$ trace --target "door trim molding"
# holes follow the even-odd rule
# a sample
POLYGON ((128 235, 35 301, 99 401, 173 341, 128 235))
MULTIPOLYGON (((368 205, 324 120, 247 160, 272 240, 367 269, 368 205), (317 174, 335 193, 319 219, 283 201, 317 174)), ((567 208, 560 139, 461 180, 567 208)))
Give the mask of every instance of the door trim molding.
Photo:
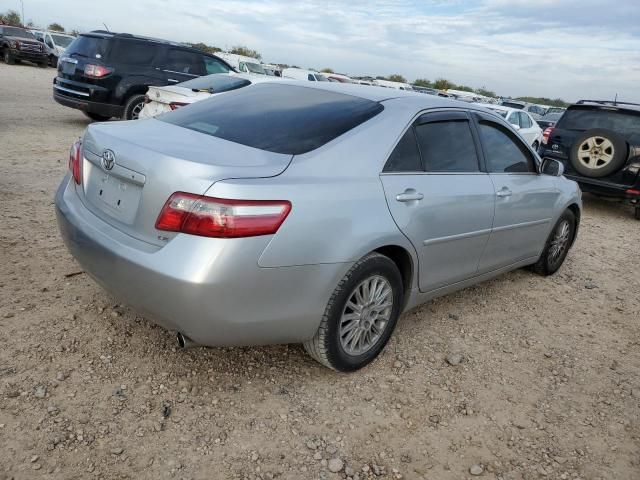
POLYGON ((432 245, 449 241, 453 241, 491 234, 492 229, 484 229, 480 230, 447 236, 424 240, 423 243, 424 246, 432 245))
POLYGON ((499 232, 511 230, 515 229, 546 224, 550 223, 552 219, 550 217, 545 219, 537 220, 533 221, 514 224, 498 227, 493 228, 491 232, 499 232))

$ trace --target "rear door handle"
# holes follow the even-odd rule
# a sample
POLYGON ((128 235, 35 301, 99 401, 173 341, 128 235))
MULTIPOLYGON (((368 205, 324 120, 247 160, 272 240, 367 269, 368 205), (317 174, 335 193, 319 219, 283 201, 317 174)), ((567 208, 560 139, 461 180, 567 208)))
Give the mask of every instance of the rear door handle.
POLYGON ((512 191, 508 188, 507 187, 503 187, 502 189, 497 192, 496 191, 496 196, 501 197, 508 197, 512 195, 512 191))
POLYGON ((179 80, 174 79, 170 78, 166 80, 170 81, 168 82, 179 83, 179 80))
POLYGON ((418 192, 413 189, 407 189, 403 193, 396 195, 396 200, 399 202, 405 202, 418 201, 423 199, 424 195, 418 192))

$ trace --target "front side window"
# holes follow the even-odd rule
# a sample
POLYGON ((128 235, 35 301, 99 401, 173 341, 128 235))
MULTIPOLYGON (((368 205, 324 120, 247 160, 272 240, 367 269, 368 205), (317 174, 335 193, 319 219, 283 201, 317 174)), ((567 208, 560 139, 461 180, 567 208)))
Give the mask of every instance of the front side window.
POLYGON ((204 59, 206 74, 228 73, 230 68, 226 65, 221 61, 215 58, 205 56, 204 59))
POLYGON ((314 81, 316 80, 313 74, 308 74, 308 80, 310 81, 314 81))
POLYGON ((430 122, 416 126, 416 135, 426 172, 478 172, 479 168, 475 145, 468 120, 447 120, 430 122))
POLYGON ((422 172, 423 170, 413 127, 410 127, 400 140, 391 154, 383 170, 385 172, 422 172))
POLYGON ((513 136, 507 129, 492 122, 484 121, 480 121, 479 127, 481 140, 488 163, 488 168, 491 173, 523 173, 536 172, 534 160, 530 153, 523 143, 513 136))
POLYGON ((70 44, 74 39, 75 38, 69 36, 52 34, 51 36, 56 45, 65 48, 70 45, 70 44))

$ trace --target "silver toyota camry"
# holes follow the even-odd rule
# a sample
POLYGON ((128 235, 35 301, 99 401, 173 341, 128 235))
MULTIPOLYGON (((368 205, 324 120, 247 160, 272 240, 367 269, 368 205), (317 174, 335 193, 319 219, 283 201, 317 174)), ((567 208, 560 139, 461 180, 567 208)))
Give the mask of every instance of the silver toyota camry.
POLYGON ((58 224, 67 247, 86 271, 109 292, 164 327, 177 331, 179 344, 217 346, 299 343, 319 362, 338 371, 356 370, 374 359, 385 346, 402 312, 433 298, 524 266, 546 276, 560 268, 575 238, 581 213, 581 197, 577 184, 564 178, 561 164, 553 160, 541 161, 514 129, 500 117, 480 107, 437 97, 375 87, 338 84, 301 84, 285 81, 227 93, 149 120, 93 124, 70 150, 69 172, 56 194, 58 224))

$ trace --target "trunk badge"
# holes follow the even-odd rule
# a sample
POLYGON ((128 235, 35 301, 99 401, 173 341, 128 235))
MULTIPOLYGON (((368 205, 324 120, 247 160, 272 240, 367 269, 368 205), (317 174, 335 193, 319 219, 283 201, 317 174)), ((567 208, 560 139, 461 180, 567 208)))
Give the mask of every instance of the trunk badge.
POLYGON ((111 150, 107 149, 103 151, 101 159, 101 164, 104 170, 108 171, 112 170, 115 164, 115 153, 111 150))

